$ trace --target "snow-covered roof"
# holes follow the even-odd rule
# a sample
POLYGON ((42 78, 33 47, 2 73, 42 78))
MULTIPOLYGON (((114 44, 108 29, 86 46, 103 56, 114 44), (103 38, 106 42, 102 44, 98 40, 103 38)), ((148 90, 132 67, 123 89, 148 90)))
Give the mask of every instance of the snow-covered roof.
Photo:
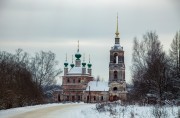
MULTIPOLYGON (((76 67, 71 68, 67 74, 68 75, 81 75, 82 73, 82 67, 78 67, 74 66, 76 67)), ((88 74, 86 69, 86 74, 89 75, 89 72, 88 74)))
POLYGON ((70 69, 68 73, 69 74, 82 74, 82 68, 80 67, 74 67, 70 69))
POLYGON ((90 91, 109 91, 109 89, 108 82, 96 81, 90 81, 88 84, 87 89, 86 87, 86 91, 89 91, 89 85, 90 87, 90 91))
POLYGON ((114 46, 110 48, 112 49, 123 50, 123 48, 119 45, 121 44, 114 44, 114 46))

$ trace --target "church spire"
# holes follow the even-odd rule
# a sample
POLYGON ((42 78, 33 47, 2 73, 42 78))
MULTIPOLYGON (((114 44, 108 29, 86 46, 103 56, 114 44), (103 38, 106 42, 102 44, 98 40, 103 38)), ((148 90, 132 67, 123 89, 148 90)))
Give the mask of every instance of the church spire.
POLYGON ((116 26, 116 30, 115 34, 116 34, 115 40, 115 44, 120 44, 120 41, 118 28, 118 13, 117 15, 117 21, 116 26))
POLYGON ((79 39, 78 42, 78 47, 77 52, 79 52, 79 39))
POLYGON ((65 60, 67 63, 67 52, 66 55, 66 60, 65 60))
POLYGON ((79 39, 78 41, 78 45, 77 54, 76 52, 75 57, 78 59, 76 60, 80 60, 81 56, 81 54, 79 52, 79 39))
POLYGON ((90 62, 90 53, 89 55, 89 64, 90 62))
POLYGON ((117 22, 116 26, 117 24, 116 29, 116 34, 115 32, 117 38, 119 36, 118 25, 118 12, 117 14, 117 22))

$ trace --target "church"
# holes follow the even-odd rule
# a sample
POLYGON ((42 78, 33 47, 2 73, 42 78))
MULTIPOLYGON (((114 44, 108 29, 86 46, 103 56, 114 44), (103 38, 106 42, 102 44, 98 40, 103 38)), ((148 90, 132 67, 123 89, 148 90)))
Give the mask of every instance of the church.
POLYGON ((66 60, 64 64, 64 76, 62 76, 62 90, 57 92, 55 92, 54 97, 55 101, 58 102, 67 102, 65 101, 77 102, 81 101, 87 103, 95 103, 100 102, 115 101, 120 100, 125 101, 127 98, 127 93, 125 77, 125 72, 124 53, 123 48, 120 44, 120 40, 118 28, 118 15, 117 17, 117 26, 115 36, 115 41, 114 46, 111 47, 110 51, 109 72, 109 81, 107 82, 99 81, 95 80, 93 76, 92 75, 92 65, 90 61, 90 57, 89 56, 89 61, 87 64, 84 59, 81 63, 81 56, 82 56, 79 49, 79 40, 78 43, 78 48, 76 53, 75 54, 75 65, 73 62, 73 56, 72 58, 72 62, 69 67, 69 63, 67 61, 67 57, 66 55, 66 60))

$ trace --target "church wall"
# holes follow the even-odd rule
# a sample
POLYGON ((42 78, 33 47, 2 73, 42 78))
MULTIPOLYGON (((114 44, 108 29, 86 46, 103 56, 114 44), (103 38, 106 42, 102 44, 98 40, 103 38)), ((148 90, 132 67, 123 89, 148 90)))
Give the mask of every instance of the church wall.
POLYGON ((109 101, 109 91, 92 91, 88 92, 90 91, 85 91, 83 96, 85 104, 86 103, 90 103, 88 102, 93 103, 105 102, 109 101))
POLYGON ((68 91, 64 90, 62 95, 63 97, 63 101, 74 101, 72 102, 78 101, 82 101, 83 93, 83 91, 75 91, 77 90, 72 91, 68 91))

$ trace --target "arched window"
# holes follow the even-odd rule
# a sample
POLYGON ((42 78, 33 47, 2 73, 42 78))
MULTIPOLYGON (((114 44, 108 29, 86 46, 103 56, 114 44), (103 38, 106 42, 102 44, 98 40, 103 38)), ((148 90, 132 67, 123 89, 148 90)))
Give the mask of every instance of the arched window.
POLYGON ((101 101, 103 101, 103 96, 101 96, 101 101))
POLYGON ((70 81, 68 77, 67 79, 67 83, 71 82, 70 81))
POLYGON ((60 102, 61 101, 60 96, 60 94, 58 94, 58 102, 60 102))
POLYGON ((81 81, 80 77, 78 80, 78 83, 82 82, 81 81))
POLYGON ((75 83, 75 79, 73 79, 73 83, 75 83))
POLYGON ((115 87, 114 86, 113 91, 117 91, 117 87, 115 87))
POLYGON ((78 97, 78 101, 80 101, 80 96, 78 95, 77 99, 78 97))
POLYGON ((94 101, 96 101, 96 96, 94 96, 94 101))
POLYGON ((117 79, 117 71, 114 71, 114 79, 117 79))
POLYGON ((112 62, 117 63, 118 63, 118 54, 116 52, 114 55, 114 61, 112 62))

